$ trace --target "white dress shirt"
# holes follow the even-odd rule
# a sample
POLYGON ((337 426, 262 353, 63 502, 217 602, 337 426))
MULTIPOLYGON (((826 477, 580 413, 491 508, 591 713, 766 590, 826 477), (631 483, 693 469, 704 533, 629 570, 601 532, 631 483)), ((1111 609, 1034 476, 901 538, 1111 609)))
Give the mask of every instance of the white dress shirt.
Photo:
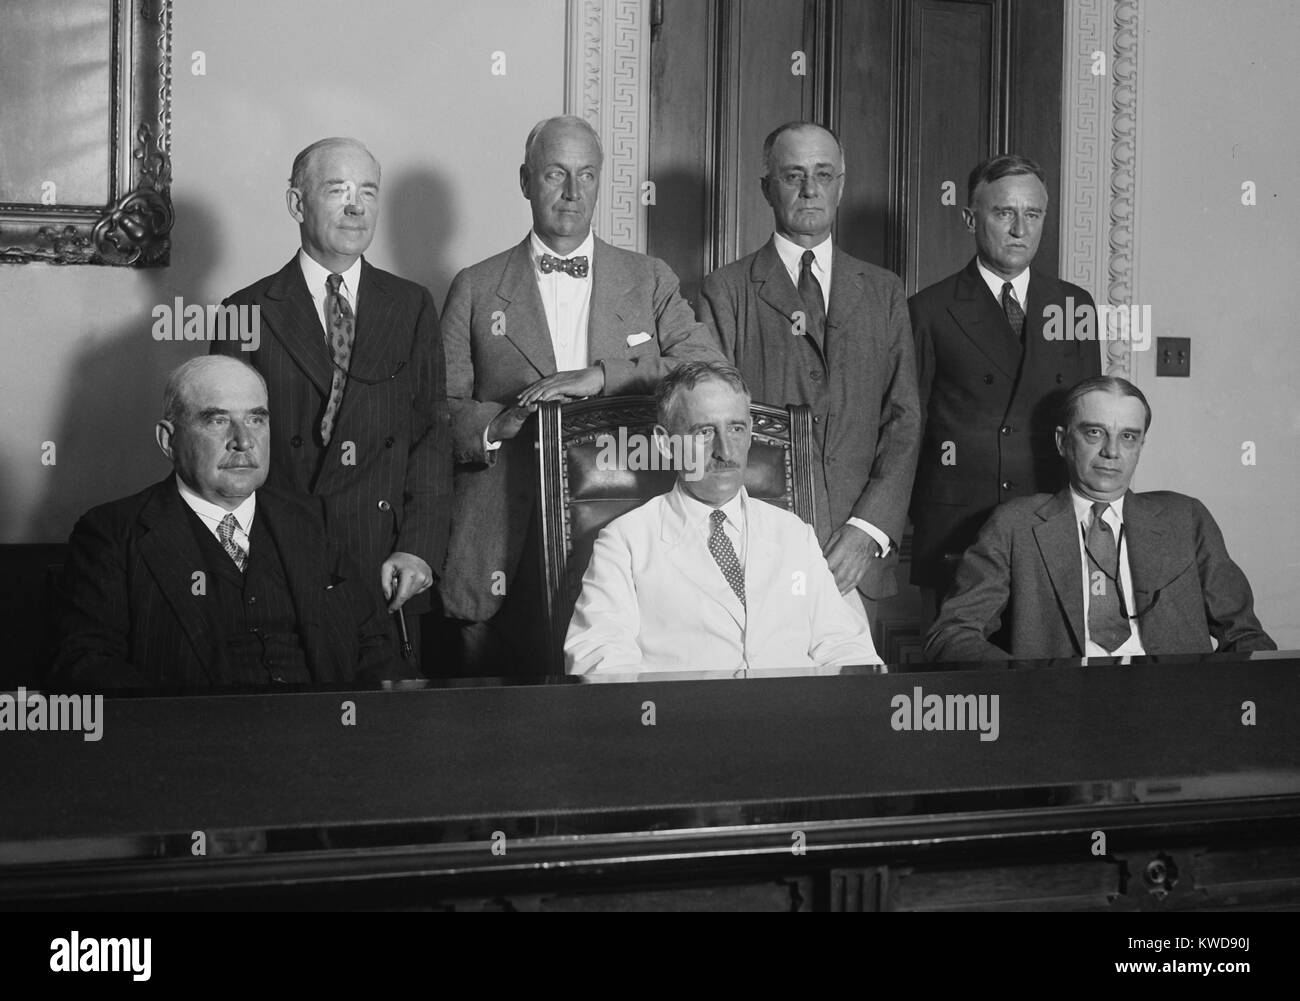
POLYGON ((588 330, 593 271, 594 235, 590 230, 581 245, 568 255, 557 254, 546 245, 534 231, 530 233, 531 256, 554 351, 557 372, 577 370, 588 367, 588 330), (576 278, 559 271, 544 273, 540 270, 540 262, 544 253, 562 259, 585 256, 589 264, 586 278, 576 278))
MULTIPOLYGON (((1007 280, 996 274, 987 268, 982 261, 977 258, 978 269, 998 304, 1001 305, 1003 286, 1007 280)), ((1030 271, 1027 267, 1021 273, 1010 280, 1012 285, 1013 292, 1023 312, 1026 307, 1028 286, 1030 279, 1030 271)))
POLYGON ((812 249, 814 256, 812 272, 821 286, 824 310, 829 313, 830 286, 832 277, 833 255, 832 239, 828 236, 822 243, 812 248, 805 248, 796 244, 779 233, 774 233, 774 243, 777 252, 797 291, 802 270, 802 259, 806 249, 812 249))
MULTIPOLYGON (((834 252, 832 239, 828 236, 822 243, 812 248, 801 247, 779 233, 774 233, 774 247, 797 291, 802 270, 802 259, 806 249, 811 249, 814 255, 812 272, 819 282, 822 292, 824 308, 829 316, 829 306, 834 252)), ((882 557, 888 554, 891 543, 888 535, 864 519, 850 517, 846 523, 861 529, 877 542, 882 557)))
POLYGON ((220 545, 219 525, 227 514, 234 514, 237 524, 232 539, 247 553, 251 553, 251 542, 250 535, 255 513, 255 493, 249 495, 238 507, 231 511, 207 501, 194 492, 177 475, 176 482, 182 499, 200 519, 220 545))
MULTIPOLYGON (((745 566, 746 544, 746 513, 747 493, 742 490, 720 507, 726 517, 722 529, 732 543, 742 570, 745 566)), ((712 560, 712 553, 708 549, 708 539, 711 533, 711 516, 714 508, 692 496, 683 486, 679 478, 674 487, 676 499, 689 524, 700 534, 705 551, 712 560)))
MULTIPOLYGON (((1107 651, 1091 640, 1088 622, 1091 599, 1092 565, 1085 548, 1085 538, 1092 519, 1092 500, 1082 496, 1071 487, 1071 493, 1076 521, 1080 528, 1078 538, 1083 587, 1085 646, 1085 657, 1111 657, 1143 654, 1136 618, 1130 618, 1130 637, 1115 651, 1107 651)), ((1135 601, 1126 539, 1121 536, 1124 497, 1111 502, 1103 517, 1119 543, 1120 580, 1127 613, 1132 616, 1135 610, 1135 601)))
MULTIPOLYGON (((298 259, 306 284, 311 295, 327 341, 329 334, 329 325, 326 315, 327 280, 331 272, 318 263, 304 250, 300 249, 298 259)), ((361 257, 341 275, 343 280, 340 286, 340 293, 352 309, 354 317, 356 316, 361 268, 361 257)))

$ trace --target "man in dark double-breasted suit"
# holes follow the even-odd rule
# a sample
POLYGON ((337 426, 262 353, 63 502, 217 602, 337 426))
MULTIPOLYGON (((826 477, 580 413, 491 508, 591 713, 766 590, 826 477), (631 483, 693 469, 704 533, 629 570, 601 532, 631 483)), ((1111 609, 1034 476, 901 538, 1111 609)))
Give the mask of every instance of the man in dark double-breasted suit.
POLYGON ((928 620, 950 586, 957 563, 994 507, 1017 496, 1056 492, 1065 482, 1053 441, 1053 432, 1064 392, 1082 379, 1101 374, 1098 341, 1073 339, 1074 332, 1095 333, 1096 324, 1074 322, 1093 309, 1093 298, 1082 288, 1032 268, 1049 202, 1040 166, 1023 157, 1006 154, 981 163, 970 174, 964 222, 976 240, 977 254, 964 269, 913 295, 909 300, 924 428, 910 510, 913 525, 912 582, 921 585, 928 620))
POLYGON ((436 308, 426 288, 376 268, 361 258, 373 237, 378 216, 380 169, 372 154, 354 139, 322 139, 296 157, 287 198, 290 213, 299 224, 302 248, 281 270, 230 296, 225 305, 258 307, 259 335, 251 352, 239 340, 213 341, 213 352, 243 357, 266 378, 273 413, 271 485, 318 496, 329 532, 353 558, 392 612, 405 606, 405 623, 418 662, 418 614, 429 610, 432 587, 445 552, 450 510, 451 466, 443 349, 436 308))

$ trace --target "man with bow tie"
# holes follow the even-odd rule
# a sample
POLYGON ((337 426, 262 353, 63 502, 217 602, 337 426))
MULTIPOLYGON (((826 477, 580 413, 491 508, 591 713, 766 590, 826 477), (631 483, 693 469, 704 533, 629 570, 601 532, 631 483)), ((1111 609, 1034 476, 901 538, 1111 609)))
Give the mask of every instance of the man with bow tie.
POLYGON ((540 122, 527 137, 519 187, 531 205, 533 227, 521 244, 462 271, 453 281, 442 313, 455 465, 455 491, 450 542, 440 590, 448 621, 461 646, 462 670, 472 673, 520 673, 539 663, 545 630, 537 524, 535 434, 520 432, 541 401, 651 393, 662 376, 681 360, 721 360, 717 345, 679 294, 677 278, 662 261, 611 246, 595 236, 590 227, 599 188, 603 154, 597 133, 580 117, 562 116, 540 122))
POLYGON ((224 305, 256 305, 260 312, 260 348, 245 354, 239 341, 213 341, 211 351, 247 359, 266 379, 273 412, 271 484, 318 496, 330 532, 357 563, 391 612, 404 612, 394 623, 394 637, 419 664, 419 615, 430 610, 435 573, 445 552, 450 510, 451 464, 442 339, 436 309, 428 289, 370 265, 363 257, 374 236, 379 212, 381 167, 366 147, 354 139, 330 138, 313 143, 295 157, 287 197, 288 212, 299 225, 301 250, 279 271, 232 295, 224 305))
POLYGON ((1143 393, 1123 378, 1100 376, 1083 380, 1068 391, 1054 438, 1069 484, 1058 492, 1017 498, 997 506, 956 569, 955 582, 924 642, 926 655, 934 661, 975 661, 1010 657, 1040 659, 1267 650, 1277 649, 1254 614, 1252 592, 1244 573, 1230 557, 1217 523, 1199 500, 1173 491, 1132 492, 1129 488, 1151 423, 1151 409, 1143 393), (1000 647, 992 638, 1006 634, 1000 647))

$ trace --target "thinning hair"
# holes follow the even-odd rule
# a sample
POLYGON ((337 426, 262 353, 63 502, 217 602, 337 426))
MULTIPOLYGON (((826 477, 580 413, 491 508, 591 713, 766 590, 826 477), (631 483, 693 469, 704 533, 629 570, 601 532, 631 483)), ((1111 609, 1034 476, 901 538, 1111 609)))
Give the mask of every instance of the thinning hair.
POLYGON ((539 121, 528 134, 525 144, 524 166, 531 172, 544 132, 553 125, 568 125, 586 132, 595 144, 600 164, 603 164, 604 156, 602 143, 596 130, 588 121, 576 115, 559 115, 539 121))
POLYGON ((816 129, 826 133, 835 141, 841 160, 841 169, 844 169, 845 157, 842 143, 834 131, 817 123, 809 121, 789 121, 777 127, 765 138, 762 150, 762 160, 761 165, 763 178, 771 176, 771 161, 772 151, 776 143, 785 132, 805 129, 816 129))
POLYGON ((189 408, 189 391, 193 382, 213 368, 233 364, 247 370, 257 377, 265 392, 266 381, 257 369, 242 359, 221 355, 202 355, 186 361, 171 372, 165 386, 163 396, 163 418, 177 427, 187 419, 189 408))
POLYGON ((1071 388, 1062 402, 1060 418, 1062 427, 1068 430, 1076 419, 1082 398, 1091 392, 1102 391, 1121 396, 1136 398, 1142 403, 1145 411, 1144 433, 1149 429, 1152 419, 1152 412, 1148 400, 1139 388, 1124 378, 1112 376, 1098 376, 1084 379, 1071 388))
POLYGON ((1032 159, 1018 154, 1002 154, 988 158, 973 168, 968 177, 967 206, 973 206, 976 191, 981 184, 995 182, 1007 176, 1031 175, 1037 178, 1046 189, 1046 176, 1042 167, 1032 159))
POLYGON ((660 382, 655 396, 658 422, 667 429, 672 430, 672 419, 682 394, 707 381, 715 381, 724 383, 740 394, 752 399, 750 392, 739 370, 727 363, 707 361, 687 361, 672 369, 660 382))
POLYGON ((358 149, 368 155, 376 165, 377 170, 382 178, 382 168, 379 162, 363 143, 353 138, 343 137, 327 137, 314 142, 298 153, 293 162, 289 184, 291 188, 302 190, 306 185, 315 155, 323 150, 337 146, 346 146, 358 149))

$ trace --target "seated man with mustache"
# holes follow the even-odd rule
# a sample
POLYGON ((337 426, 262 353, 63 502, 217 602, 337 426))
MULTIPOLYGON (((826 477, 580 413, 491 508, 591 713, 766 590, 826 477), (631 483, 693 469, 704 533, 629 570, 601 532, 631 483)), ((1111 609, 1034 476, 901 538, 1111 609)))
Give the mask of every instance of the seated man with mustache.
POLYGON ((62 581, 61 643, 50 681, 54 688, 249 686, 348 682, 358 678, 397 677, 402 671, 376 591, 326 535, 318 503, 310 498, 266 487, 270 420, 265 382, 252 366, 226 356, 192 358, 171 373, 155 438, 175 470, 172 476, 133 496, 91 509, 75 526, 62 581))
POLYGON ((658 392, 657 444, 667 456, 680 441, 682 457, 674 489, 613 520, 598 536, 565 641, 566 673, 574 674, 819 667, 881 663, 866 624, 840 593, 812 527, 787 510, 748 496, 744 484, 752 433, 750 394, 739 371, 725 363, 688 361, 667 374, 658 392))

